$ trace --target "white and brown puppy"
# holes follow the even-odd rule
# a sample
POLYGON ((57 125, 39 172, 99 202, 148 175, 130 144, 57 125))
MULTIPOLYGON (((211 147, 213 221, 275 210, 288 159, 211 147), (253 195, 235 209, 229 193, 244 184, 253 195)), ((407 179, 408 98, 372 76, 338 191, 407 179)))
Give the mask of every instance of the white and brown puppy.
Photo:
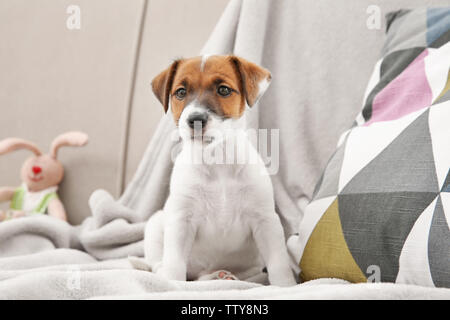
POLYGON ((287 286, 296 284, 289 262, 282 226, 275 210, 272 184, 262 160, 248 139, 241 134, 229 134, 246 129, 245 109, 254 105, 267 88, 272 76, 267 70, 236 56, 206 56, 176 61, 166 70, 159 74, 152 82, 153 91, 166 109, 172 113, 182 140, 182 150, 175 161, 170 183, 170 193, 164 208, 149 219, 145 233, 145 260, 151 270, 172 280, 196 280, 220 278, 231 279, 246 279, 259 273, 266 265, 271 285, 287 286), (258 159, 252 163, 245 161, 229 164, 192 162, 193 156, 208 149, 225 149, 225 144, 232 142, 237 146, 235 150, 247 150, 244 159, 258 159), (201 127, 199 136, 193 131, 199 123, 201 127))

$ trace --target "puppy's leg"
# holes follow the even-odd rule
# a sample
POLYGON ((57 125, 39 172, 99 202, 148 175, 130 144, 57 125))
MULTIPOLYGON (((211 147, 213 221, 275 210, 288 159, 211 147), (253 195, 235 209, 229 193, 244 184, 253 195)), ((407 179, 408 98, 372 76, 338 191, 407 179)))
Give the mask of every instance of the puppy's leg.
POLYGON ((248 279, 251 279, 257 277, 261 275, 267 275, 263 272, 263 268, 260 266, 256 266, 258 267, 253 267, 241 272, 237 273, 236 272, 236 277, 244 281, 252 281, 248 279))
POLYGON ((146 263, 150 266, 152 272, 157 272, 158 267, 161 265, 163 256, 164 241, 164 233, 163 212, 162 210, 155 213, 149 220, 146 225, 145 231, 144 242, 144 251, 145 259, 146 263))
POLYGON ((254 239, 267 268, 269 280, 270 284, 280 286, 291 286, 296 285, 296 282, 289 264, 289 258, 286 247, 284 233, 279 219, 275 212, 271 217, 265 217, 257 221, 251 226, 254 239))
POLYGON ((164 248, 162 266, 157 272, 170 280, 186 281, 187 275, 187 260, 193 245, 196 232, 196 228, 193 223, 189 222, 187 216, 182 212, 171 212, 165 216, 164 227, 164 248))

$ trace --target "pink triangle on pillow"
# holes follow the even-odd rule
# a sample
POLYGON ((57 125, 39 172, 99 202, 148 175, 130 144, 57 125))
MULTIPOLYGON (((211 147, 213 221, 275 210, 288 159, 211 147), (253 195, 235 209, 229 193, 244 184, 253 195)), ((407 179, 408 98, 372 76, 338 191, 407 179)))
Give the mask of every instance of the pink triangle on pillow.
POLYGON ((398 119, 410 113, 432 105, 432 92, 426 76, 424 58, 429 54, 426 48, 399 76, 394 79, 381 91, 377 95, 374 99, 372 105, 372 116, 369 121, 363 125, 367 126, 375 122, 386 121, 398 119))

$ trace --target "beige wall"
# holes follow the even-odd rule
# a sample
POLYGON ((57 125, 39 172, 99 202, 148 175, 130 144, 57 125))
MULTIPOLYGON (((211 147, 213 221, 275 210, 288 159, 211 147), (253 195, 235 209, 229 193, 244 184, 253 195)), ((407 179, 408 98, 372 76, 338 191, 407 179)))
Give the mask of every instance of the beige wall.
MULTIPOLYGON (((52 139, 58 134, 68 130, 82 130, 88 133, 91 139, 89 145, 82 149, 65 149, 60 152, 60 158, 67 167, 66 178, 61 187, 61 196, 68 209, 70 222, 77 224, 90 214, 88 207, 88 198, 96 188, 106 189, 116 197, 120 195, 122 186, 121 177, 130 180, 158 121, 162 114, 162 109, 151 93, 150 80, 175 57, 196 55, 212 30, 226 4, 227 0, 108 0, 0 0, 0 130, 0 140, 11 135, 33 140, 46 152, 52 139), (67 6, 73 4, 81 7, 81 29, 71 31, 66 28, 67 6), (144 29, 140 29, 143 15, 145 19, 144 29), (123 154, 124 146, 128 146, 128 154, 123 154)), ((19 169, 29 152, 21 151, 0 157, 0 185, 15 186, 19 184, 19 169)))

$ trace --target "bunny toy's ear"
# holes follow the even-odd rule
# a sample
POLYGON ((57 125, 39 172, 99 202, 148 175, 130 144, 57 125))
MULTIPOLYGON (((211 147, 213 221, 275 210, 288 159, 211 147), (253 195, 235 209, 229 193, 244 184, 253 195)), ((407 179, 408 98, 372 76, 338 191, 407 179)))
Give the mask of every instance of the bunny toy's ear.
POLYGON ((54 139, 51 146, 50 155, 54 158, 56 159, 58 150, 62 147, 65 146, 80 147, 86 145, 88 141, 88 135, 82 132, 74 131, 70 132, 68 132, 60 135, 54 139))
POLYGON ((38 147, 34 144, 26 140, 18 138, 7 138, 1 141, 0 142, 0 155, 1 155, 21 149, 27 149, 33 152, 36 156, 40 156, 42 154, 38 147))

